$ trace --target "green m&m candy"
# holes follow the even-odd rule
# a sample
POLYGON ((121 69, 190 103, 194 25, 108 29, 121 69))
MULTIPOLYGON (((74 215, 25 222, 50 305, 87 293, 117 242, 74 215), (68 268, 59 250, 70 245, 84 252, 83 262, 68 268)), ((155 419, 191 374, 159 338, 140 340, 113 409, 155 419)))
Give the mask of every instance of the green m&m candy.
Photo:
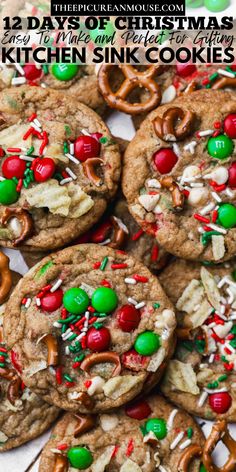
POLYGON ((137 352, 141 355, 146 356, 150 356, 156 352, 159 349, 160 345, 160 336, 151 331, 147 331, 138 335, 135 342, 134 347, 136 351, 137 352))
POLYGON ((116 293, 113 289, 106 287, 98 287, 100 288, 96 289, 92 296, 92 305, 94 309, 98 312, 103 313, 109 313, 116 309, 116 308, 118 304, 118 298, 116 293))
POLYGON ((208 151, 208 152, 213 158, 220 159, 224 159, 228 157, 232 154, 234 146, 232 139, 225 135, 220 135, 216 137, 211 137, 208 141, 207 147, 208 151))
POLYGON ((225 228, 232 228, 236 226, 236 207, 233 205, 229 203, 221 204, 218 210, 218 220, 221 225, 225 228))
POLYGON ((4 179, 6 180, 0 181, 0 203, 4 205, 9 205, 14 203, 18 200, 19 196, 19 194, 16 189, 17 185, 13 180, 9 179, 4 179))
POLYGON ((63 302, 64 306, 70 313, 75 314, 80 314, 84 313, 89 305, 89 298, 87 294, 83 289, 79 288, 72 288, 68 290, 64 294, 63 298, 63 302))
POLYGON ((72 79, 77 75, 79 68, 79 66, 75 64, 67 64, 61 63, 63 64, 53 64, 51 70, 52 74, 57 80, 64 81, 68 81, 72 79))
POLYGON ((102 29, 98 27, 95 29, 90 31, 89 33, 91 38, 93 42, 100 46, 104 46, 109 42, 109 38, 114 34, 115 30, 115 28, 112 22, 110 20, 105 27, 106 28, 102 29))
POLYGON ((162 419, 157 418, 153 418, 151 419, 150 419, 146 422, 145 427, 146 431, 148 432, 152 431, 159 440, 161 440, 165 438, 167 434, 167 430, 166 421, 162 419))
POLYGON ((214 12, 220 12, 225 10, 230 4, 230 0, 205 0, 204 3, 205 6, 209 11, 214 12))
POLYGON ((82 470, 87 469, 93 462, 93 457, 91 453, 87 448, 79 446, 74 446, 69 449, 67 453, 67 456, 72 467, 82 470))
POLYGON ((199 472, 207 472, 207 470, 203 464, 201 464, 200 467, 199 472))

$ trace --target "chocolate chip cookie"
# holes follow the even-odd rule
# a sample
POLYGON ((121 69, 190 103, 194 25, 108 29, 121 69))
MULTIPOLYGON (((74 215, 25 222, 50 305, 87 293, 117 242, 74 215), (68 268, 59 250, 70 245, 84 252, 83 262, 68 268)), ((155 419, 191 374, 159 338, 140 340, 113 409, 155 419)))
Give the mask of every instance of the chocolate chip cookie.
POLYGON ((24 276, 13 293, 8 303, 4 323, 4 335, 9 347, 16 352, 22 366, 22 378, 26 385, 45 400, 67 410, 86 412, 97 412, 120 406, 131 400, 143 390, 148 391, 159 379, 174 347, 175 316, 171 304, 162 290, 156 278, 142 265, 130 256, 108 248, 90 244, 74 246, 45 258, 24 276))
POLYGON ((123 191, 128 201, 129 210, 143 229, 153 233, 160 244, 170 253, 188 259, 221 262, 234 256, 236 248, 236 213, 235 198, 236 176, 235 149, 236 127, 236 96, 226 91, 195 91, 189 96, 181 97, 172 103, 158 108, 148 116, 125 152, 123 178, 123 191))
POLYGON ((200 429, 190 416, 168 403, 160 396, 154 395, 142 401, 127 405, 125 409, 120 409, 108 414, 100 414, 96 416, 84 416, 67 413, 58 423, 53 431, 52 436, 43 451, 39 468, 39 472, 50 472, 75 470, 118 472, 153 472, 157 470, 168 472, 178 472, 187 470, 193 472, 199 471, 201 453, 204 445, 204 438, 200 429))
POLYGON ((31 250, 48 250, 65 245, 90 228, 101 216, 105 210, 109 201, 116 191, 120 173, 120 155, 118 147, 111 136, 108 129, 98 115, 84 105, 61 93, 38 87, 22 87, 4 90, 0 95, 1 104, 0 145, 1 160, 0 203, 0 244, 10 247, 21 245, 31 250))
POLYGON ((220 419, 224 418, 230 421, 236 421, 236 397, 235 393, 236 379, 235 370, 236 348, 236 310, 236 298, 235 263, 224 265, 210 266, 181 260, 177 260, 164 270, 160 276, 161 284, 177 309, 178 325, 177 333, 178 341, 177 347, 173 360, 170 361, 162 387, 163 392, 169 399, 189 412, 208 419, 220 419))

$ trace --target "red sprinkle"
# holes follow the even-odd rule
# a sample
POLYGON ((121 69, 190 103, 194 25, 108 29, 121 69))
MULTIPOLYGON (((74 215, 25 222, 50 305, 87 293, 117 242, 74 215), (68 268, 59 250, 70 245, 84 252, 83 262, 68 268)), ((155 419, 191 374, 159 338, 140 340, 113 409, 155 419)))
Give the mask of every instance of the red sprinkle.
POLYGON ((217 129, 221 129, 222 125, 220 121, 216 121, 215 123, 214 121, 214 128, 217 129))
POLYGON ((159 253, 159 248, 157 244, 155 244, 152 249, 151 254, 151 261, 153 262, 157 261, 159 253))
POLYGON ((208 232, 211 231, 213 230, 211 228, 207 226, 203 226, 204 231, 208 232))
POLYGON ((43 152, 45 148, 49 141, 48 140, 48 135, 46 131, 43 131, 42 136, 43 137, 43 141, 40 147, 39 151, 39 155, 43 155, 43 152))
POLYGON ((0 361, 1 363, 5 362, 5 357, 4 356, 0 356, 0 361))
POLYGON ((234 338, 234 334, 229 334, 226 339, 229 340, 235 339, 234 338))
POLYGON ((133 240, 131 241, 135 241, 137 240, 143 235, 144 231, 141 229, 134 234, 133 235, 131 239, 133 240))
POLYGON ((104 278, 101 282, 101 285, 105 287, 111 288, 111 285, 109 281, 105 279, 104 278))
POLYGON ((75 386, 75 382, 68 382, 68 380, 65 384, 67 388, 70 388, 75 386))
POLYGON ((226 185, 224 184, 220 185, 216 185, 215 184, 214 189, 216 192, 220 192, 226 189, 226 185))
POLYGON ((119 449, 119 447, 117 444, 114 448, 113 452, 111 457, 114 458, 116 455, 119 449))
POLYGON ((89 320, 88 324, 90 325, 94 323, 97 319, 97 317, 93 317, 90 319, 89 320))
POLYGON ((215 223, 216 223, 218 216, 218 211, 217 210, 213 210, 212 215, 212 222, 215 223))
POLYGON ((21 153, 22 152, 21 148, 8 148, 7 151, 9 153, 13 153, 11 152, 16 153, 21 153))
POLYGON ((114 270, 127 268, 129 266, 125 263, 119 263, 121 264, 116 263, 118 264, 111 264, 111 268, 114 270))
POLYGON ((95 264, 94 262, 93 268, 96 269, 100 268, 101 264, 101 262, 96 262, 95 264))
POLYGON ((33 127, 30 127, 28 131, 27 131, 23 137, 23 140, 27 140, 28 138, 35 130, 33 127))
POLYGON ((130 439, 129 443, 128 444, 126 452, 126 456, 130 456, 132 453, 134 449, 134 443, 133 439, 130 439))
POLYGON ((88 380, 84 382, 85 389, 86 387, 87 389, 92 385, 92 381, 90 380, 88 380))
POLYGON ((216 130, 212 135, 212 137, 216 137, 220 135, 221 133, 221 131, 220 130, 216 130))
POLYGON ((131 277, 138 282, 143 283, 147 283, 149 279, 148 278, 144 276, 140 276, 139 274, 135 274, 131 277))
POLYGON ((193 215, 195 219, 201 222, 208 223, 210 223, 210 219, 203 216, 199 214, 196 213, 193 215))
POLYGON ((66 308, 63 307, 61 310, 61 317, 62 319, 66 319, 67 317, 67 313, 68 313, 66 309, 66 308))
POLYGON ((74 369, 78 368, 81 364, 81 362, 76 362, 72 364, 72 368, 74 369))
POLYGON ((209 84, 210 82, 208 78, 202 80, 202 85, 204 86, 209 84))
POLYGON ((62 383, 62 366, 58 366, 56 369, 56 381, 58 385, 61 385, 62 383))
POLYGON ((25 304, 27 300, 27 298, 23 298, 21 304, 24 305, 25 305, 25 304))
POLYGON ((81 340, 81 345, 82 349, 86 349, 87 345, 86 337, 84 336, 81 340))
POLYGON ((57 448, 59 450, 66 450, 68 447, 68 445, 64 443, 65 444, 58 445, 57 448))
POLYGON ((94 313, 96 310, 91 306, 90 305, 87 309, 89 312, 94 313))
POLYGON ((182 192, 185 196, 186 197, 188 197, 190 193, 189 190, 185 189, 183 189, 182 192))
POLYGON ((225 353, 230 355, 231 354, 232 354, 231 350, 226 347, 224 349, 225 353))
POLYGON ((0 352, 8 353, 6 352, 8 352, 7 349, 1 346, 0 348, 0 352))
POLYGON ((224 368, 228 371, 232 371, 234 367, 234 364, 232 363, 226 364, 228 363, 224 363, 224 368))
POLYGON ((16 189, 17 192, 20 192, 22 188, 23 183, 23 179, 19 179, 16 189))
POLYGON ((37 114, 35 113, 34 113, 28 118, 28 122, 32 122, 33 121, 37 118, 37 114))

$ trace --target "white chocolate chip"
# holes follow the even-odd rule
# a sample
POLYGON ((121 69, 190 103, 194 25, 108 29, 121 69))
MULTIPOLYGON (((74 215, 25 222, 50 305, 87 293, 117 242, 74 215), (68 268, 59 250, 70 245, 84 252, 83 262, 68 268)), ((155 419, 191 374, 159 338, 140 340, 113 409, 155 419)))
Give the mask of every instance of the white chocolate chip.
POLYGON ((103 430, 103 431, 107 432, 112 430, 115 429, 118 424, 119 421, 117 416, 115 415, 109 414, 102 414, 100 417, 100 423, 103 430))
POLYGON ((90 386, 87 390, 88 395, 91 396, 92 396, 96 393, 102 392, 103 391, 103 387, 105 383, 104 379, 99 376, 96 376, 91 379, 92 384, 90 386))
POLYGON ((157 204, 158 200, 159 201, 160 196, 159 194, 153 195, 149 195, 146 194, 139 196, 138 200, 143 207, 144 208, 149 212, 150 212, 154 209, 157 204))
POLYGON ((192 188, 190 191, 190 192, 187 199, 188 204, 194 207, 200 206, 198 205, 200 204, 204 204, 207 202, 209 194, 209 191, 205 188, 192 188))

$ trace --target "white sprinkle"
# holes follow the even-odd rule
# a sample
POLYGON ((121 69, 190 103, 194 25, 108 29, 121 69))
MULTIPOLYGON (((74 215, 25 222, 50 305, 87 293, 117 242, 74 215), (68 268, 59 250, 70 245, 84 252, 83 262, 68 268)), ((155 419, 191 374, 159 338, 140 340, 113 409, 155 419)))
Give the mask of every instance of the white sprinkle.
POLYGON ((13 78, 11 82, 11 85, 21 85, 25 83, 26 83, 26 81, 25 77, 15 77, 17 78, 13 78))
POLYGON ((197 147, 197 142, 195 141, 193 141, 189 143, 184 146, 184 150, 186 151, 190 151, 191 154, 194 154, 195 150, 196 145, 197 147))
POLYGON ((205 215, 209 213, 215 208, 215 204, 212 202, 210 203, 204 207, 200 211, 199 213, 202 215, 205 215))
POLYGON ((211 192, 212 197, 218 202, 220 203, 222 200, 219 195, 215 192, 211 192))
POLYGON ((70 143, 70 148, 69 146, 70 150, 70 154, 73 155, 74 155, 74 143, 70 143))
POLYGON ((83 332, 82 334, 81 332, 81 334, 76 337, 78 338, 75 338, 75 341, 79 341, 87 334, 83 332))
POLYGON ((218 69, 217 71, 219 75, 220 75, 231 78, 235 78, 235 75, 234 74, 223 69, 218 69))
POLYGON ((47 88, 47 85, 45 83, 41 82, 41 87, 43 88, 47 88))
POLYGON ((236 320, 236 313, 235 313, 231 315, 229 319, 233 321, 234 320, 236 320))
POLYGON ((83 129, 82 128, 81 132, 83 135, 90 136, 90 134, 87 130, 83 129))
POLYGON ((86 320, 88 320, 90 316, 90 312, 88 310, 87 312, 86 310, 85 315, 86 320))
POLYGON ((100 246, 104 246, 110 243, 111 241, 111 239, 109 238, 105 240, 104 241, 99 243, 100 246))
POLYGON ((228 391, 228 389, 224 387, 220 389, 210 389, 204 388, 204 391, 208 393, 209 394, 215 393, 219 393, 228 391))
POLYGON ((50 292, 52 293, 56 291, 61 285, 63 281, 61 280, 63 279, 58 279, 52 287, 51 286, 50 292))
POLYGON ((137 310, 142 308, 146 305, 144 301, 142 302, 141 302, 136 305, 135 306, 135 307, 137 310))
POLYGON ((203 187, 203 183, 194 182, 189 184, 191 185, 190 186, 193 188, 199 188, 203 187))
POLYGON ((41 128, 35 124, 35 119, 31 124, 31 125, 37 132, 41 133, 41 128))
POLYGON ((50 373, 55 376, 56 374, 54 367, 50 366, 49 369, 50 373))
POLYGON ((215 324, 217 323, 213 322, 209 324, 208 327, 209 328, 211 329, 215 327, 217 325, 215 324))
POLYGON ((42 126, 38 119, 36 117, 33 121, 33 122, 35 125, 36 126, 40 129, 41 127, 42 129, 42 126))
POLYGON ((41 306, 41 302, 40 298, 36 298, 36 304, 39 308, 41 306))
POLYGON ((35 159, 29 156, 21 155, 18 157, 22 160, 29 161, 29 162, 33 162, 34 160, 35 159))
POLYGON ((218 288, 222 288, 223 286, 227 281, 227 277, 225 275, 220 281, 217 286, 218 288))
POLYGON ((201 407, 202 407, 207 399, 208 395, 209 394, 205 391, 203 391, 198 401, 198 406, 201 407))
POLYGON ((167 428, 169 432, 172 429, 174 420, 175 417, 178 412, 178 409, 174 409, 170 414, 170 415, 167 421, 167 428))
POLYGON ((126 284, 131 284, 135 285, 137 283, 135 279, 131 278, 125 278, 124 280, 126 284))
POLYGON ((32 302, 31 298, 27 298, 27 300, 25 304, 25 308, 29 308, 31 304, 31 300, 32 302))
POLYGON ((209 357, 208 361, 209 363, 213 363, 214 361, 214 354, 212 353, 209 357))
POLYGON ((66 346, 65 349, 65 353, 67 356, 70 355, 70 351, 69 346, 66 346))
POLYGON ((226 290, 229 295, 228 302, 229 306, 230 305, 233 303, 234 299, 234 295, 232 291, 231 292, 230 288, 227 288, 226 290))
POLYGON ((214 132, 214 130, 212 130, 208 129, 208 130, 201 131, 197 134, 201 137, 204 137, 210 135, 212 135, 214 132))
POLYGON ((192 442, 191 439, 188 439, 182 443, 179 447, 179 449, 183 450, 184 449, 188 447, 191 443, 192 442))
POLYGON ((220 227, 220 226, 210 223, 207 225, 212 229, 217 231, 223 234, 227 234, 227 233, 226 229, 220 227))
POLYGON ((17 63, 15 64, 14 65, 14 66, 19 73, 23 76, 25 76, 25 72, 21 65, 17 63))
POLYGON ((72 181, 73 179, 70 177, 63 179, 60 181, 60 185, 64 185, 72 181))
POLYGON ((80 164, 79 160, 74 157, 74 156, 69 153, 66 153, 65 156, 69 158, 68 159, 72 161, 73 162, 78 165, 79 164, 80 164))
POLYGON ((226 188, 225 192, 228 196, 233 197, 234 197, 234 193, 228 188, 226 188))
POLYGON ((183 438, 184 436, 184 432, 180 432, 173 441, 170 445, 170 449, 172 450, 175 449, 175 448, 183 438))
POLYGON ((220 312, 221 315, 224 315, 226 309, 225 305, 221 305, 220 312))
POLYGON ((222 304, 226 304, 227 302, 226 298, 222 296, 221 298, 220 296, 220 301, 222 304))
POLYGON ((161 188, 161 185, 157 179, 149 179, 147 182, 147 186, 153 188, 161 188))
POLYGON ((2 181, 6 180, 4 177, 0 176, 0 181, 2 181))
POLYGON ((57 328, 61 328, 61 324, 56 321, 53 323, 53 326, 57 328))
POLYGON ((198 227, 198 232, 201 234, 205 233, 204 229, 202 227, 198 227))
POLYGON ((72 332, 73 331, 69 328, 68 330, 67 328, 67 331, 61 335, 61 336, 63 340, 64 341, 65 341, 71 336, 72 332))
POLYGON ((161 465, 159 465, 159 471, 162 472, 167 472, 166 468, 161 465))
POLYGON ((149 465, 150 463, 150 451, 147 451, 146 454, 146 461, 149 465))
POLYGON ((233 355, 235 353, 235 349, 228 343, 224 343, 226 344, 224 346, 228 348, 231 352, 233 355))
POLYGON ((180 149, 177 143, 173 143, 173 144, 172 146, 175 153, 179 158, 181 154, 180 149))
POLYGON ((136 300, 131 297, 128 297, 128 302, 136 306, 138 303, 136 300))
POLYGON ((51 448, 50 451, 51 452, 55 454, 61 454, 63 453, 59 450, 55 448, 51 448))

